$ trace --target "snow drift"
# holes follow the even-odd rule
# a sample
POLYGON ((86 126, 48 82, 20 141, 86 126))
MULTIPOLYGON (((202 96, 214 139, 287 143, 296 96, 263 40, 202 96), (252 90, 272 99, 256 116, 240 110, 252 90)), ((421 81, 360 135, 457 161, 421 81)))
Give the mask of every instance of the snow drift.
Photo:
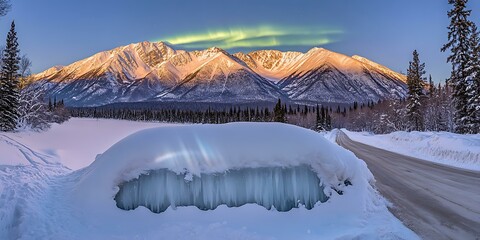
POLYGON ((480 134, 469 134, 465 135, 446 132, 416 132, 418 131, 408 132, 401 131, 380 135, 376 135, 365 133, 352 132, 342 129, 352 140, 357 141, 387 150, 437 163, 443 164, 459 168, 471 170, 480 171, 480 134))

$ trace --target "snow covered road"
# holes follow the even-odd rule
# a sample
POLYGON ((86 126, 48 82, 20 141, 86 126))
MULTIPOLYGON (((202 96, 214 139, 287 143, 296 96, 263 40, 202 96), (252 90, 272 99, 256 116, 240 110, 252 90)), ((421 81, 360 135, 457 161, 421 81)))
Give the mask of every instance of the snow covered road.
POLYGON ((380 149, 369 145, 353 141, 344 133, 340 131, 337 137, 338 144, 351 151, 359 158, 365 161, 376 180, 376 186, 382 195, 394 204, 389 209, 394 215, 404 222, 404 224, 425 239, 480 239, 480 172, 452 168, 380 149))

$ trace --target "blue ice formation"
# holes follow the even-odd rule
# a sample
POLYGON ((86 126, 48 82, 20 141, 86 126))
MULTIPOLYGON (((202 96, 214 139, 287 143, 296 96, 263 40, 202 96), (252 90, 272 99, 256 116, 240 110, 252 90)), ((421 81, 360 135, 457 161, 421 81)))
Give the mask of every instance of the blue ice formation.
POLYGON ((319 202, 325 202, 329 198, 323 193, 323 188, 317 175, 309 166, 303 165, 294 167, 273 167, 247 168, 232 170, 222 173, 203 173, 199 176, 193 176, 189 173, 177 174, 167 169, 153 170, 141 175, 137 178, 119 185, 120 189, 115 198, 118 208, 126 210, 131 210, 143 206, 156 213, 161 213, 171 206, 174 210, 177 206, 195 206, 202 210, 212 210, 219 206, 224 204, 230 207, 239 207, 245 204, 257 204, 269 210, 273 207, 278 211, 285 212, 302 205, 311 210, 319 202))

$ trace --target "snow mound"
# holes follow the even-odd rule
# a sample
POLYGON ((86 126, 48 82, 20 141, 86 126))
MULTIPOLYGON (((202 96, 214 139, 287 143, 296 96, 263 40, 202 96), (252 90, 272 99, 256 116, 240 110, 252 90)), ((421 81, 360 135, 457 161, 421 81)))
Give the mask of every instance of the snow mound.
POLYGON ((480 134, 470 134, 464 135, 445 132, 408 132, 400 131, 382 135, 375 135, 367 133, 360 133, 343 130, 352 140, 361 142, 383 149, 399 153, 405 155, 422 159, 437 163, 470 170, 480 171, 480 134))
MULTIPOLYGON (((350 182, 354 185, 365 188, 370 187, 369 183, 373 183, 373 176, 366 167, 365 163, 359 160, 351 153, 344 151, 315 132, 291 125, 275 123, 232 123, 223 125, 197 125, 165 127, 140 131, 120 141, 96 159, 88 169, 88 173, 83 177, 77 189, 81 195, 104 195, 105 199, 111 201, 119 189, 119 185, 138 177, 148 171, 162 169, 167 169, 177 174, 188 173, 200 177, 202 173, 208 174, 221 173, 231 170, 248 168, 309 166, 317 175, 324 187, 325 195, 330 196, 334 192, 346 192, 345 182, 350 182)), ((97 204, 96 200, 91 204, 97 204)))

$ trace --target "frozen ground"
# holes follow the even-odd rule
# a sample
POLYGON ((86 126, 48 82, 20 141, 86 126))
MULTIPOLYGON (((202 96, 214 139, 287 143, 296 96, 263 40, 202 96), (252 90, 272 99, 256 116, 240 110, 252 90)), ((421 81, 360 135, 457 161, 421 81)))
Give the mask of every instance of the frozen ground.
POLYGON ((342 129, 352 140, 364 143, 378 148, 421 159, 427 160, 433 162, 464 169, 480 171, 480 134, 471 135, 464 135, 445 132, 405 132, 401 131, 388 134, 378 135, 362 132, 352 132, 342 129))
POLYGON ((385 200, 370 186, 374 181, 364 162, 357 159, 354 155, 327 141, 315 133, 290 127, 286 130, 275 125, 226 125, 219 131, 217 126, 196 126, 182 130, 171 127, 146 131, 135 134, 115 144, 124 137, 138 130, 166 125, 158 123, 145 123, 111 120, 73 119, 62 125, 56 125, 47 132, 37 133, 27 132, 0 134, 0 239, 138 239, 149 238, 178 239, 411 239, 418 238, 387 210, 385 200), (330 200, 324 203, 318 203, 311 211, 301 207, 285 212, 271 211, 255 204, 249 204, 236 208, 229 208, 223 205, 212 211, 202 211, 195 207, 168 208, 164 213, 156 214, 143 207, 128 211, 118 209, 113 198, 119 184, 140 174, 145 170, 165 167, 176 172, 186 171, 193 174, 215 172, 242 167, 255 167, 294 166, 299 164, 307 164, 321 177, 330 200), (172 155, 166 154, 165 149, 185 149, 172 155), (213 156, 222 156, 220 162, 208 161, 213 156), (353 185, 343 185, 345 179, 349 179, 353 185), (272 158, 267 158, 273 150, 278 151, 272 158), (334 189, 344 191, 340 196, 334 189), (257 141, 245 141, 252 138, 257 141))

